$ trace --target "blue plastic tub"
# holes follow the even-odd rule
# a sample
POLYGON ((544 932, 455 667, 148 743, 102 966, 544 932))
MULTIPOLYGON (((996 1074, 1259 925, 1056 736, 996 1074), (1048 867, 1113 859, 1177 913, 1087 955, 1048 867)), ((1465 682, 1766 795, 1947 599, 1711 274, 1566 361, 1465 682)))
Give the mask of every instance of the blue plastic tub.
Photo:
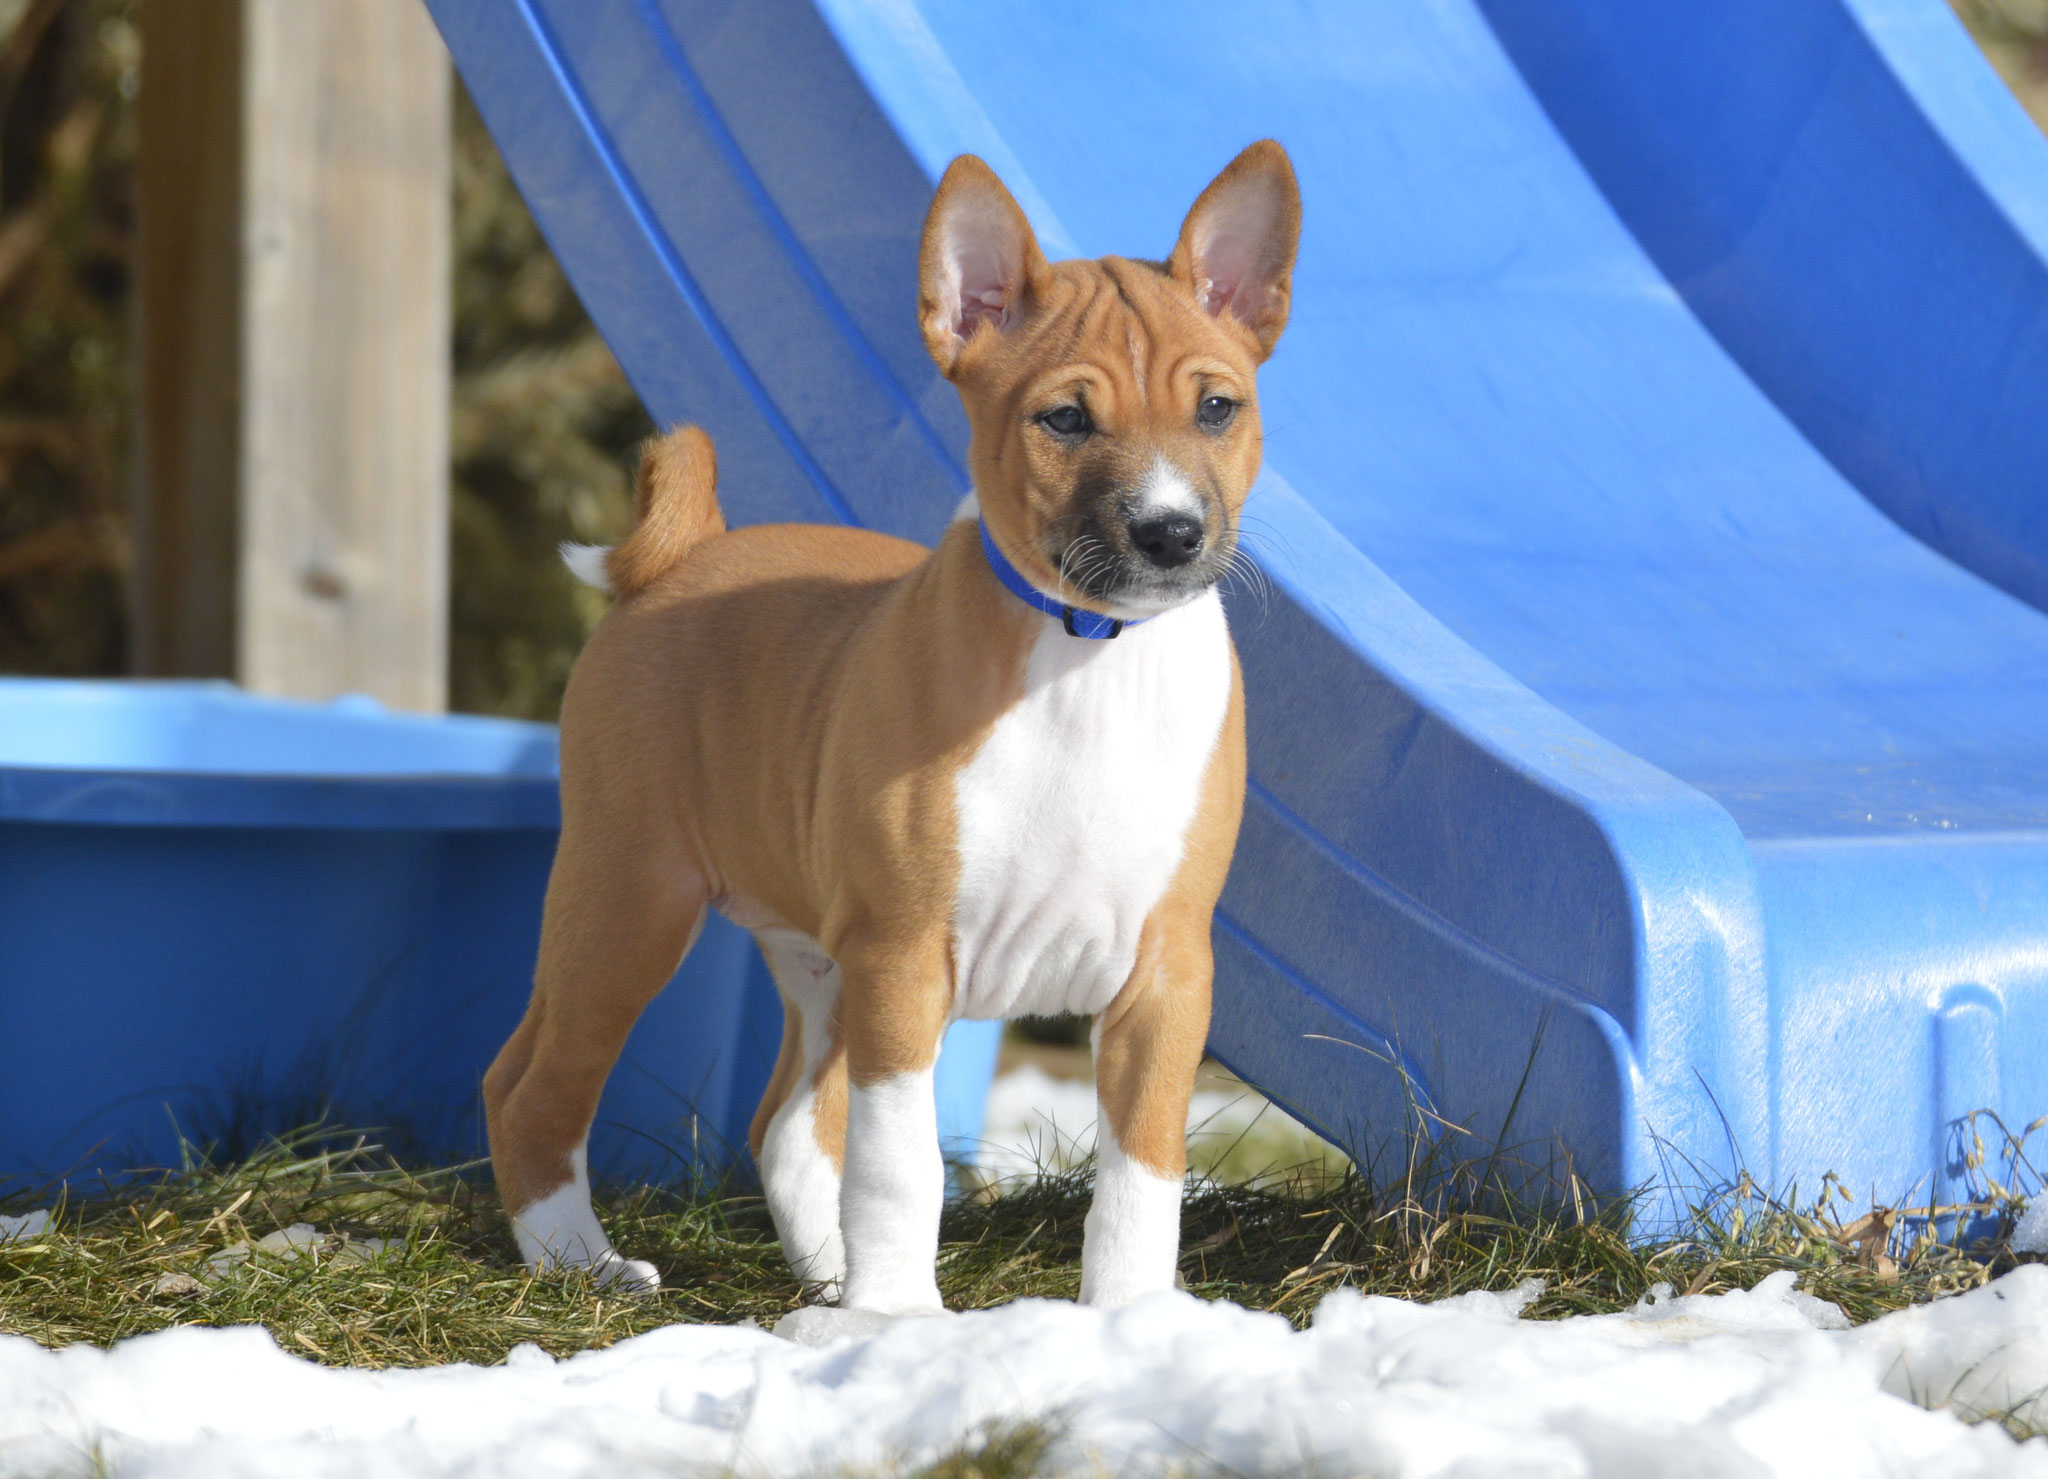
MULTIPOLYGON (((385 1129, 402 1149, 439 1158, 482 1154, 479 1078, 525 1006, 558 821, 556 733, 548 726, 482 718, 400 716, 358 697, 317 705, 252 698, 223 683, 138 684, 0 679, 0 1185, 177 1163, 181 1137, 229 1152, 318 1117, 385 1129)), ((590 1146, 593 1167, 611 1177, 673 1177, 695 1163, 725 1164, 743 1136, 779 1041, 780 1006, 748 937, 717 920, 637 1029, 604 1099, 590 1146)), ((942 1127, 961 1144, 978 1134, 997 1029, 974 1023, 950 1038, 941 1075, 942 1127)))

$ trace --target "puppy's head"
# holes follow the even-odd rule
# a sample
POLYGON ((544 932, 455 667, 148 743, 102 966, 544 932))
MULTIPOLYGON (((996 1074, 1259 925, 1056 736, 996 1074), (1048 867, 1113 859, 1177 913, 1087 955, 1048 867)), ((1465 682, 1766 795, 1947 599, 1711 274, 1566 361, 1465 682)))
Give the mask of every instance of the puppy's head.
POLYGON ((982 515, 1007 556, 1040 588, 1085 609, 1133 619, 1169 609, 1208 589, 1224 573, 1236 547, 1239 510, 1259 467, 1261 436, 1254 375, 1286 325, 1300 217, 1298 189, 1285 150, 1268 140, 1248 147, 1199 195, 1165 263, 1111 257, 1048 264, 1020 208, 989 167, 973 155, 953 160, 939 187, 925 225, 921 258, 921 323, 928 350, 962 396, 972 427, 971 462, 982 515))

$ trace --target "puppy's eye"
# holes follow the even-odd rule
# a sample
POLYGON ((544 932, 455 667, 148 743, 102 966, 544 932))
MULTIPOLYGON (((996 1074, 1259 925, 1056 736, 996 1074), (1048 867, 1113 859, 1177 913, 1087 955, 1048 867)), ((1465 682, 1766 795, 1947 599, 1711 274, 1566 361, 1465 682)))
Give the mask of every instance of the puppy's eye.
POLYGON ((1197 423, 1207 430, 1219 430, 1229 424, 1238 408, 1238 402, 1220 395, 1211 395, 1201 400, 1197 412, 1197 423))
POLYGON ((1038 417, 1039 422, 1048 430, 1061 437, 1079 437, 1093 430, 1092 424, 1086 412, 1077 405, 1063 405, 1046 412, 1038 417))

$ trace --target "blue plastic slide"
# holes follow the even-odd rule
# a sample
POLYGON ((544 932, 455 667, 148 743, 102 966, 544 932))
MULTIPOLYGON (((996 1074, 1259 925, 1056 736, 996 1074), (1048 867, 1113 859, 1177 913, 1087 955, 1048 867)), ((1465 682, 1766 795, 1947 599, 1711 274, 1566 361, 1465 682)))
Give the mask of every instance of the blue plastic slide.
POLYGON ((1917 1204, 1967 1190, 1971 1112, 1994 1109, 2017 1131, 2048 1104, 2048 150, 1938 0, 1316 0, 1275 8, 1210 3, 989 5, 981 0, 430 0, 457 63, 556 252, 656 419, 700 421, 719 439, 724 502, 738 519, 848 520, 930 541, 965 486, 966 424, 915 331, 915 242, 932 181, 954 153, 978 152, 1008 180, 1053 254, 1162 255, 1201 185, 1250 139, 1279 137, 1298 165, 1307 213, 1292 323, 1263 379, 1268 466, 1246 526, 1272 587, 1231 598, 1249 688, 1252 794, 1218 933, 1217 1054, 1311 1124, 1384 1165, 1418 1128, 1459 1156, 1502 1144, 1553 1173, 1689 1196, 1736 1175, 1810 1194, 1831 1170, 1857 1194, 1917 1204))

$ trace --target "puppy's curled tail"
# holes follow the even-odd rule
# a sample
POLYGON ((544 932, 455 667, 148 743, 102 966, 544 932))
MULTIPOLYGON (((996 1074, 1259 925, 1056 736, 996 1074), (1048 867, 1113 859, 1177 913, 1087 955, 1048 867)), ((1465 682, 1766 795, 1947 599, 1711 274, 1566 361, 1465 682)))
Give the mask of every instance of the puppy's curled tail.
POLYGON ((637 593, 669 570, 694 546, 725 531, 727 526, 716 496, 716 455, 711 437, 698 426, 684 425, 649 443, 643 450, 636 478, 637 525, 631 534, 614 548, 567 543, 560 546, 563 560, 580 580, 623 598, 637 593))

